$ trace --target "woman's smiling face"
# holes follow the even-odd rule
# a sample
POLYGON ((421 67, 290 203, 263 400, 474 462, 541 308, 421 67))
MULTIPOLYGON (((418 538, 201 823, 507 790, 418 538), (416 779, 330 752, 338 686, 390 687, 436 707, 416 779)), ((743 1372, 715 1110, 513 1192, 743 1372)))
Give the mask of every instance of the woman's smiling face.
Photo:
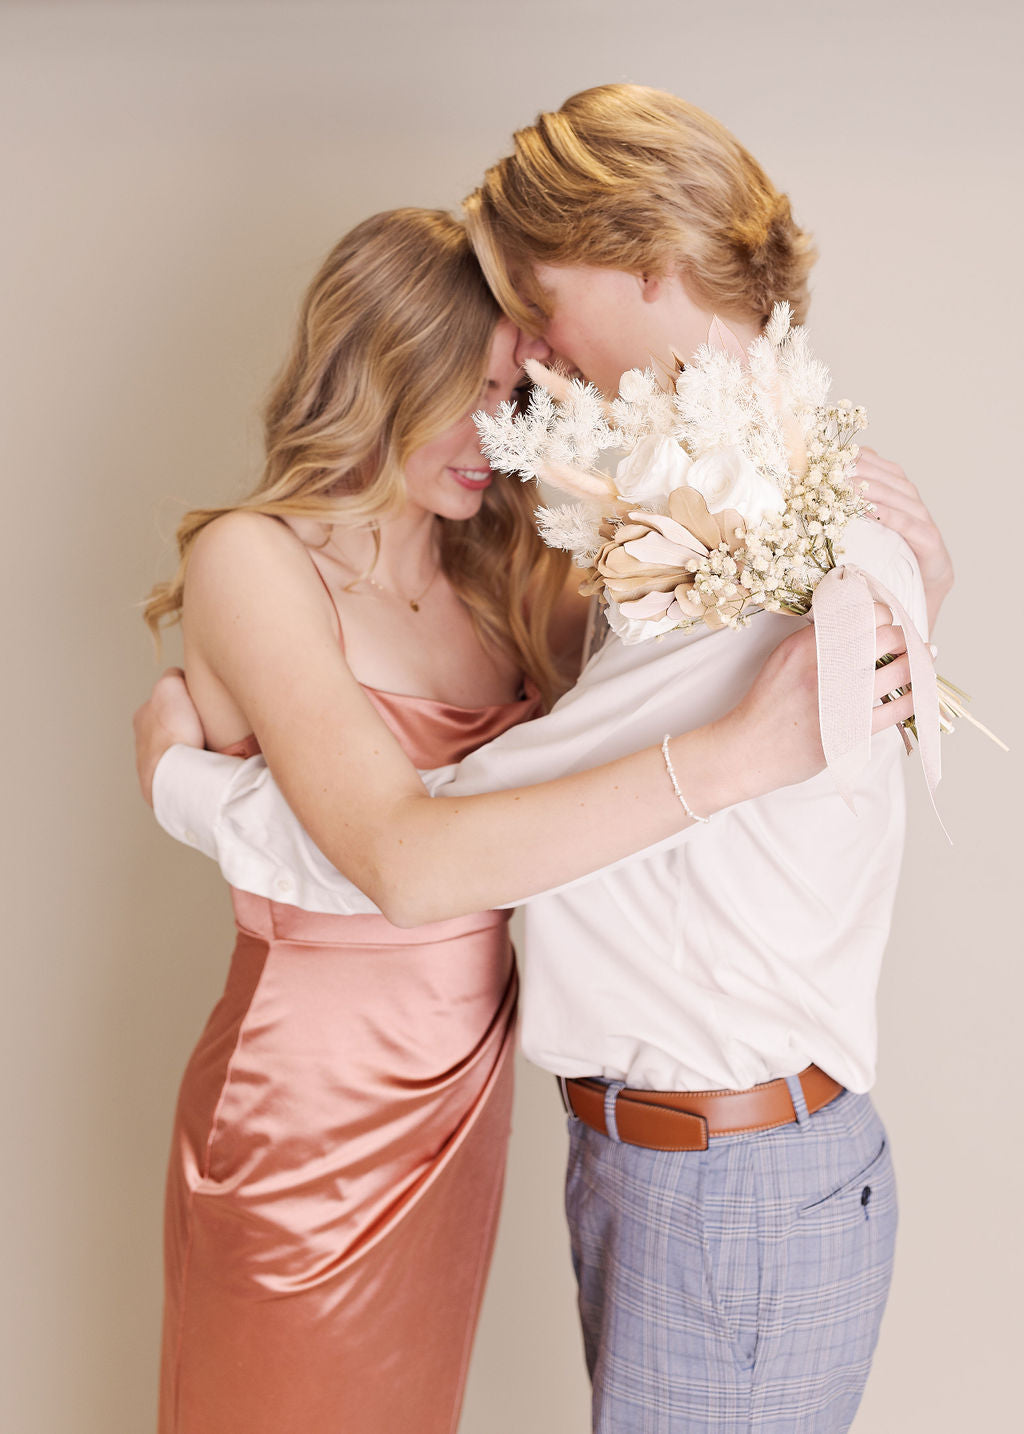
POLYGON ((501 319, 495 327, 480 395, 465 415, 410 455, 404 470, 408 501, 443 518, 454 520, 470 519, 479 511, 484 493, 495 477, 481 452, 479 437, 471 415, 481 409, 493 413, 500 403, 511 399, 523 376, 521 361, 523 337, 509 319, 501 319))

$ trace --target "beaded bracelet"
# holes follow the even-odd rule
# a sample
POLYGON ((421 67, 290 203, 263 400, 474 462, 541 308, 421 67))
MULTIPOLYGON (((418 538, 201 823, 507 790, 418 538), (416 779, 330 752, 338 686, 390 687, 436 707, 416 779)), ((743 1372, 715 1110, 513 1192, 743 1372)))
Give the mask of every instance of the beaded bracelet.
POLYGON ((670 735, 666 734, 661 745, 661 749, 666 769, 675 795, 689 818, 695 822, 705 824, 710 822, 711 818, 706 816, 700 816, 692 810, 680 789, 669 751, 670 735))

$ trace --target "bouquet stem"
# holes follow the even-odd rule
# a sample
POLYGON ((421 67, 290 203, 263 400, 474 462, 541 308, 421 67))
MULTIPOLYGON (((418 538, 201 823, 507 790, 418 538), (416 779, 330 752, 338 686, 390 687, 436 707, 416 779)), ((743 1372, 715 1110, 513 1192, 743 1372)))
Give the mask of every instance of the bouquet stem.
MULTIPOLYGON (((947 679, 937 674, 939 705, 939 724, 941 732, 952 733, 955 729, 955 722, 962 720, 967 721, 1004 751, 1009 752, 1009 747, 966 709, 971 700, 970 696, 947 679)), ((902 729, 917 739, 916 720, 912 717, 900 724, 902 729)), ((905 694, 910 689, 901 687, 883 697, 882 701, 890 701, 905 694)), ((876 669, 882 668, 894 660, 893 654, 887 654, 876 661, 876 669)))

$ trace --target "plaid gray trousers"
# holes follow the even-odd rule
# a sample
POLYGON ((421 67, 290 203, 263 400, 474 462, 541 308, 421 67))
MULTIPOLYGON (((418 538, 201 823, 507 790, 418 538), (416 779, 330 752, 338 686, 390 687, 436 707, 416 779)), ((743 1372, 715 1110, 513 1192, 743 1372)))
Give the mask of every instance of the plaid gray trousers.
POLYGON ((845 1092, 811 1118, 795 1086, 800 1122, 768 1132, 713 1138, 707 1152, 654 1152, 615 1141, 572 1119, 566 1199, 586 1356, 593 1387, 593 1421, 596 1434, 839 1434, 849 1428, 864 1389, 890 1283, 897 1214, 895 1185, 885 1132, 868 1096, 845 1092))

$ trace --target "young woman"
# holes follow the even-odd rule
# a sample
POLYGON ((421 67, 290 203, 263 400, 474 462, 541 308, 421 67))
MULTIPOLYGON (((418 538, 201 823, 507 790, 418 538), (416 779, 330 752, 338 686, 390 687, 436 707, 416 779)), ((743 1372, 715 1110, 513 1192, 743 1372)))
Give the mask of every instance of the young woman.
MULTIPOLYGON (((451 762, 551 701, 580 634, 579 602, 565 596, 565 565, 534 537, 529 491, 492 476, 479 452, 471 412, 512 396, 528 344, 495 307, 459 225, 442 213, 402 210, 366 221, 337 245, 308 292, 293 352, 267 406, 267 466, 258 489, 240 505, 191 513, 180 531, 180 571, 149 600, 149 623, 183 615, 186 676, 210 747, 242 755, 262 749, 291 806, 330 859, 378 902, 384 916, 326 917, 234 891, 239 934, 225 991, 189 1063, 180 1093, 168 1183, 162 1434, 447 1432, 454 1429, 500 1201, 511 1092, 511 1030, 517 985, 504 914, 491 908, 579 876, 668 836, 686 822, 658 748, 543 786, 444 803, 427 798, 415 770, 451 762)), ((803 631, 777 649, 748 695, 725 719, 672 740, 672 763, 693 810, 704 814, 821 769, 812 637, 803 631)), ((910 714, 907 700, 879 709, 878 728, 910 714)), ((903 651, 897 633, 880 626, 880 650, 903 651)), ((885 676, 887 689, 907 677, 901 655, 885 676)))

